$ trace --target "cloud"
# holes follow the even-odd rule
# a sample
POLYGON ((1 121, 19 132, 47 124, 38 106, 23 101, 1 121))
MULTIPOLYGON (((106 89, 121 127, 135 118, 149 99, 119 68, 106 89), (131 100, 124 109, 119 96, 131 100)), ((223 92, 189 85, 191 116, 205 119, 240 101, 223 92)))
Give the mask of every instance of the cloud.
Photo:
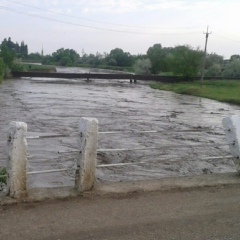
POLYGON ((148 12, 152 12, 168 10, 177 10, 181 11, 198 9, 199 10, 215 6, 220 2, 216 0, 211 1, 203 0, 191 0, 193 1, 185 0, 130 0, 103 0, 99 1, 95 0, 88 0, 81 3, 82 4, 76 3, 80 8, 81 6, 84 13, 113 13, 118 14, 125 13, 148 12))
POLYGON ((80 13, 88 14, 95 13, 112 13, 117 14, 147 12, 167 11, 168 10, 174 11, 176 10, 180 11, 189 10, 199 9, 199 10, 215 6, 220 1, 214 0, 210 1, 204 0, 191 0, 193 1, 185 0, 100 0, 82 0, 81 2, 73 0, 34 0, 5 0, 3 2, 5 6, 19 8, 23 10, 29 11, 33 5, 36 9, 37 7, 49 10, 53 10, 62 13, 66 13, 67 8, 69 12, 73 12, 74 9, 80 13), (69 11, 70 8, 73 11, 69 11))

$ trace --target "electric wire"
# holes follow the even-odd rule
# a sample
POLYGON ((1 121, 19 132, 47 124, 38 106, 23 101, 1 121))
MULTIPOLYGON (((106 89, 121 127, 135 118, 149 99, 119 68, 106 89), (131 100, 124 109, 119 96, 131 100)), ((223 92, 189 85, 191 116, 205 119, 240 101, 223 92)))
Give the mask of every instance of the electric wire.
POLYGON ((10 8, 6 7, 0 6, 0 9, 15 13, 32 17, 34 17, 51 21, 56 22, 67 24, 69 25, 81 27, 94 29, 108 31, 115 32, 132 34, 147 35, 172 35, 191 34, 195 34, 200 32, 198 31, 194 32, 182 33, 178 33, 174 32, 170 33, 149 33, 137 32, 121 30, 112 29, 106 28, 98 27, 87 25, 80 24, 76 23, 59 20, 52 18, 42 16, 35 14, 30 13, 23 11, 10 8))
POLYGON ((4 0, 4 1, 13 3, 28 7, 39 10, 41 11, 55 14, 72 18, 89 21, 98 23, 102 23, 112 25, 123 27, 138 28, 143 28, 147 29, 152 28, 150 29, 167 30, 177 30, 194 29, 199 29, 203 27, 203 26, 196 27, 192 27, 174 28, 162 28, 155 26, 146 26, 128 25, 120 24, 116 23, 112 23, 104 21, 90 19, 76 16, 73 16, 68 14, 60 13, 55 11, 49 10, 43 8, 37 7, 30 5, 14 1, 10 0, 4 0))

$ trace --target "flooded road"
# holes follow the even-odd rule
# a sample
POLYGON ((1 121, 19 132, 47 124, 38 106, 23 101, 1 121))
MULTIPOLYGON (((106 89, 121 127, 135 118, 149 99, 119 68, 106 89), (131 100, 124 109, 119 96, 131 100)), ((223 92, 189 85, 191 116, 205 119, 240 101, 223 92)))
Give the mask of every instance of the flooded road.
MULTIPOLYGON (((207 158, 231 155, 227 146, 222 146, 225 142, 221 121, 223 117, 233 114, 239 114, 239 107, 193 96, 186 96, 164 91, 153 90, 145 83, 140 82, 132 84, 124 80, 93 80, 41 79, 36 78, 32 79, 17 79, 5 81, 0 87, 0 165, 4 167, 7 156, 6 149, 6 133, 9 122, 14 121, 22 121, 27 123, 29 135, 54 134, 75 134, 78 130, 78 122, 80 117, 93 117, 99 119, 99 132, 114 131, 123 132, 116 134, 99 134, 99 149, 139 148, 156 147, 156 149, 136 151, 102 152, 98 153, 98 164, 141 162, 141 164, 128 166, 101 168, 97 169, 97 181, 101 182, 108 181, 122 181, 160 178, 164 177, 227 172, 234 172, 235 170, 232 160, 207 158), (135 133, 141 131, 153 131, 162 131, 155 133, 135 133), (192 130, 193 128, 199 132, 181 132, 181 130, 192 130)), ((77 137, 70 138, 34 139, 28 139, 29 155, 28 171, 35 171, 76 167, 76 153, 58 153, 58 151, 66 151, 77 150, 77 137)), ((33 175, 29 176, 29 187, 49 187, 74 185, 74 171, 70 172, 33 175)), ((59 68, 58 72, 89 72, 89 69, 84 70, 76 68, 59 68)))

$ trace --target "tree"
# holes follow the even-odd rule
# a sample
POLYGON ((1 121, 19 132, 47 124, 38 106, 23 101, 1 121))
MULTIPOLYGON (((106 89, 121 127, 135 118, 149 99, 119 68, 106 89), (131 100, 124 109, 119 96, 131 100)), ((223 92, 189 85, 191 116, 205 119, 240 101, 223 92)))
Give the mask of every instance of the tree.
POLYGON ((151 63, 150 59, 138 59, 134 65, 134 69, 136 74, 138 74, 147 75, 151 73, 151 63))
POLYGON ((116 49, 111 50, 109 55, 106 58, 106 60, 109 65, 124 66, 131 66, 132 64, 132 59, 130 53, 126 52, 119 48, 114 48, 116 49))
POLYGON ((28 54, 28 60, 32 61, 36 61, 41 62, 42 58, 42 55, 40 53, 36 52, 37 53, 32 53, 28 54))
POLYGON ((20 45, 17 43, 12 42, 11 38, 9 37, 7 41, 6 37, 2 42, 2 45, 5 45, 9 50, 13 51, 16 57, 21 58, 26 58, 28 55, 28 46, 24 44, 24 41, 21 42, 21 45, 20 45))
POLYGON ((197 49, 197 50, 192 49, 191 47, 187 45, 182 45, 184 46, 178 46, 174 48, 173 53, 169 59, 169 63, 171 67, 172 72, 177 75, 184 76, 182 77, 189 78, 194 77, 198 75, 200 68, 202 62, 203 52, 197 49))
POLYGON ((3 78, 5 73, 5 66, 4 62, 2 58, 0 58, 0 83, 3 78))
POLYGON ((11 67, 13 63, 15 56, 15 52, 5 44, 1 44, 1 48, 0 49, 1 49, 0 56, 5 64, 5 65, 11 69, 11 67))
POLYGON ((222 65, 218 64, 219 63, 215 63, 207 69, 205 73, 205 76, 208 77, 221 77, 222 73, 222 65))
POLYGON ((155 44, 147 50, 147 57, 150 59, 152 67, 151 69, 153 74, 155 74, 159 73, 162 69, 161 66, 162 68, 163 59, 161 58, 162 48, 161 44, 155 44))
POLYGON ((67 49, 61 48, 54 52, 51 57, 47 56, 43 62, 45 62, 47 58, 48 63, 49 62, 55 63, 64 66, 71 66, 79 62, 80 58, 79 54, 74 50, 72 49, 67 49))
POLYGON ((230 61, 232 61, 238 59, 239 60, 240 59, 240 55, 236 54, 235 54, 230 57, 230 61))
POLYGON ((222 65, 223 63, 223 56, 221 56, 215 53, 210 53, 212 54, 208 54, 206 57, 206 62, 205 67, 207 71, 208 69, 213 67, 213 65, 218 64, 218 65, 222 65))
POLYGON ((70 57, 68 56, 64 56, 57 62, 61 65, 59 66, 71 66, 72 65, 72 61, 70 57))
POLYGON ((25 58, 28 56, 28 46, 24 44, 24 41, 22 41, 18 52, 19 56, 25 58))
POLYGON ((41 63, 43 64, 50 65, 48 64, 53 64, 54 62, 53 61, 53 57, 50 55, 46 55, 42 58, 41 63))
POLYGON ((225 66, 225 68, 222 74, 223 77, 232 78, 240 77, 240 61, 239 59, 235 59, 233 60, 225 66))

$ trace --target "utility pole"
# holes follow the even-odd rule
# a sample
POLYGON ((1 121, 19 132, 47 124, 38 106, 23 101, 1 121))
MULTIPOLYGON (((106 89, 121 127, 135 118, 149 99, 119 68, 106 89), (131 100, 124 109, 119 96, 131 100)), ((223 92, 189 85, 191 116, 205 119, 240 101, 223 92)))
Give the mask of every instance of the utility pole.
POLYGON ((44 53, 43 49, 43 45, 42 43, 42 48, 41 55, 43 58, 44 53))
POLYGON ((211 31, 210 33, 208 32, 209 26, 207 26, 207 32, 205 33, 204 31, 203 34, 206 34, 205 49, 204 52, 203 64, 201 78, 201 86, 203 85, 204 73, 206 60, 207 46, 209 34, 213 33, 211 31))

